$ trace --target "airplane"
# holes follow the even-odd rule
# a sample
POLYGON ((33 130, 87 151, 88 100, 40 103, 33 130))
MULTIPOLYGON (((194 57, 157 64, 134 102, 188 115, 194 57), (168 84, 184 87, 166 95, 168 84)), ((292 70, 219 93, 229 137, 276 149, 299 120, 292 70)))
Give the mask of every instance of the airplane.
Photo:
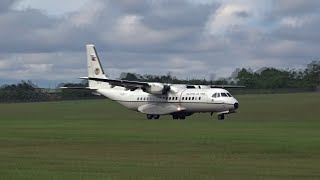
MULTIPOLYGON (((89 86, 84 88, 91 91, 96 95, 101 95, 121 104, 129 109, 146 114, 147 119, 158 119, 164 115, 172 115, 172 119, 178 119, 182 120, 195 113, 211 113, 211 117, 216 112, 219 120, 223 120, 226 114, 236 113, 236 111, 239 107, 239 102, 224 88, 233 88, 244 87, 242 86, 238 86, 210 85, 212 86, 202 85, 170 84, 155 82, 145 82, 109 79, 106 75, 103 69, 95 47, 93 44, 86 44, 88 77, 81 77, 80 79, 87 79, 89 86)), ((75 87, 61 87, 64 89, 82 89, 75 87)))

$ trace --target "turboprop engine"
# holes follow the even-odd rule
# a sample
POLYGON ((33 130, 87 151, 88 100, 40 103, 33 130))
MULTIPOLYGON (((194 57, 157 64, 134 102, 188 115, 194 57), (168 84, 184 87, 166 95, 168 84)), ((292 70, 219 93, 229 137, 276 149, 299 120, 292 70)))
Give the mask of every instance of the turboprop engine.
POLYGON ((168 85, 165 85, 161 83, 149 83, 148 82, 149 86, 144 88, 143 90, 148 93, 152 94, 156 94, 159 95, 168 93, 171 89, 172 88, 168 85))

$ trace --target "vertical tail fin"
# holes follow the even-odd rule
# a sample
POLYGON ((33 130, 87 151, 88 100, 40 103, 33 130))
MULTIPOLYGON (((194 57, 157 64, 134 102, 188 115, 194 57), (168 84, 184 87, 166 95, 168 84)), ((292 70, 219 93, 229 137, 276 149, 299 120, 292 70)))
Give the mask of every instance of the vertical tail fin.
MULTIPOLYGON (((94 45, 92 44, 88 44, 87 46, 86 44, 87 57, 88 73, 88 77, 91 78, 98 78, 105 79, 107 78, 101 65, 101 63, 94 45)), ((89 80, 89 87, 95 87, 100 86, 98 85, 100 84, 95 81, 89 80)))

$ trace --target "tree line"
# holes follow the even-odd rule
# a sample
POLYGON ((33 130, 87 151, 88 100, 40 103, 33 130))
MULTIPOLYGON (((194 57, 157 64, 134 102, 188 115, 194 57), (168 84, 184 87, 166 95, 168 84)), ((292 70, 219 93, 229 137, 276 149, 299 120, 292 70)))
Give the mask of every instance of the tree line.
MULTIPOLYGON (((119 79, 126 80, 152 82, 159 82, 173 84, 208 85, 241 85, 247 87, 239 90, 230 90, 234 93, 275 93, 280 92, 284 93, 289 92, 294 92, 317 91, 320 89, 320 61, 313 61, 307 65, 305 69, 296 70, 294 69, 287 69, 287 70, 272 68, 263 68, 255 72, 249 68, 236 69, 232 74, 231 77, 218 79, 219 80, 193 79, 179 79, 169 73, 166 75, 155 76, 157 75, 142 75, 131 73, 126 73, 119 79)), ((87 81, 83 81, 79 83, 62 83, 55 89, 47 89, 41 88, 29 81, 22 81, 16 84, 6 85, 0 86, 0 102, 27 102, 50 101, 62 100, 85 99, 101 98, 94 95, 89 91, 83 90, 63 90, 58 88, 63 86, 68 87, 87 87, 88 85, 87 81)))
POLYGON ((4 103, 19 102, 32 102, 51 101, 68 100, 91 99, 95 99, 99 97, 93 95, 90 91, 80 90, 63 90, 59 88, 63 86, 68 87, 87 87, 87 82, 75 83, 62 83, 55 89, 50 89, 40 88, 36 85, 30 81, 22 81, 16 84, 6 85, 1 86, 0 91, 0 102, 4 103))
POLYGON ((309 63, 305 69, 287 69, 287 70, 272 68, 262 68, 255 72, 249 68, 244 68, 240 69, 238 68, 232 73, 231 77, 218 79, 219 80, 193 79, 181 80, 170 74, 160 76, 148 75, 142 75, 130 73, 127 73, 125 77, 121 78, 124 80, 141 81, 152 82, 158 82, 174 84, 213 85, 239 85, 244 86, 248 89, 304 89, 310 91, 316 90, 320 84, 320 61, 314 61, 309 63))

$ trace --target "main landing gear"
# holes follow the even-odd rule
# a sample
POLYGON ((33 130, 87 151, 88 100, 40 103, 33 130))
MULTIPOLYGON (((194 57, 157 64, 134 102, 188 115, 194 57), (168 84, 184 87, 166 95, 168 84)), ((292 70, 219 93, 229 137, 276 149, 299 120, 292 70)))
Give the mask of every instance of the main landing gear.
POLYGON ((147 119, 159 119, 160 117, 160 115, 147 114, 147 119))
POLYGON ((185 120, 186 116, 184 115, 172 115, 173 119, 175 120, 180 119, 181 120, 185 120))
POLYGON ((225 117, 224 114, 218 114, 218 120, 224 120, 225 117))

